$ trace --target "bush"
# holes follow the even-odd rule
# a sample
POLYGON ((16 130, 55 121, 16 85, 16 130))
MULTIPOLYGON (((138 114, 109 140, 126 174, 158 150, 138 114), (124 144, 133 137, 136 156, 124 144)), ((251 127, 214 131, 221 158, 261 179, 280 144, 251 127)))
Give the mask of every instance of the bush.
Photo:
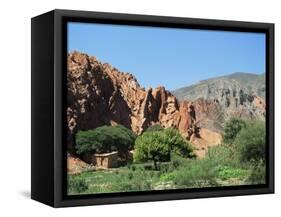
POLYGON ((217 165, 220 165, 232 167, 240 167, 241 165, 239 158, 239 154, 236 147, 232 145, 224 144, 220 144, 220 145, 212 147, 209 147, 208 150, 207 154, 205 158, 208 158, 214 160, 212 161, 216 161, 217 165))
POLYGON ((247 127, 243 128, 239 133, 236 138, 234 142, 238 149, 240 154, 240 160, 243 162, 258 161, 262 160, 263 162, 265 159, 265 140, 266 136, 265 127, 265 122, 261 121, 257 121, 252 123, 247 124, 247 127))
POLYGON ((176 154, 172 153, 171 158, 170 168, 171 172, 173 170, 175 170, 181 167, 185 167, 189 162, 185 159, 187 158, 184 158, 176 154))
POLYGON ((128 171, 128 173, 120 174, 121 175, 115 177, 115 180, 111 180, 110 188, 112 192, 122 192, 135 191, 139 191, 152 190, 152 180, 147 177, 148 174, 144 171, 140 171, 134 172, 128 171))
POLYGON ((226 166, 224 166, 219 169, 219 175, 218 173, 219 178, 223 180, 227 180, 233 178, 243 178, 247 176, 248 175, 248 171, 243 169, 238 168, 234 168, 226 166))
POLYGON ((244 120, 237 118, 231 118, 230 120, 226 122, 224 129, 224 134, 223 139, 225 143, 230 144, 234 141, 237 135, 240 131, 240 130, 246 126, 246 122, 244 120))
POLYGON ((246 180, 251 184, 265 184, 266 182, 266 169, 265 165, 263 161, 257 161, 259 162, 255 162, 251 167, 251 172, 249 178, 246 180))
POLYGON ((183 167, 181 167, 177 170, 175 170, 171 175, 167 176, 173 179, 172 180, 176 185, 189 188, 200 188, 205 187, 218 186, 218 184, 216 180, 218 176, 218 172, 219 172, 218 166, 215 161, 205 158, 207 159, 197 160, 190 160, 189 164, 187 164, 183 167))
POLYGON ((164 129, 161 125, 157 124, 153 125, 152 125, 147 128, 145 132, 153 131, 157 131, 164 130, 164 129))
POLYGON ((134 162, 141 162, 152 161, 154 164, 154 168, 157 169, 157 162, 162 162, 169 161, 171 153, 175 153, 182 156, 189 157, 193 157, 193 150, 191 146, 180 134, 176 129, 167 129, 159 131, 146 131, 136 139, 135 143, 135 147, 134 162))
POLYGON ((69 178, 68 186, 68 190, 73 193, 81 193, 85 192, 88 188, 88 186, 83 178, 69 178))
POLYGON ((117 151, 121 155, 126 155, 128 150, 132 149, 134 142, 136 138, 135 134, 130 130, 121 125, 115 126, 105 126, 99 127, 93 130, 83 131, 79 131, 76 135, 76 150, 77 154, 83 154, 91 152, 100 153, 105 153, 113 151, 117 151))

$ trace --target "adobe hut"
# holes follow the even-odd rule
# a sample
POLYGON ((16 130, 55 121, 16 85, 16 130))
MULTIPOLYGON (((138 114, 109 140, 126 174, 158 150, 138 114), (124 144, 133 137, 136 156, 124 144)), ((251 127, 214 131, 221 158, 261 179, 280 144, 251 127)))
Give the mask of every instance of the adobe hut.
POLYGON ((118 166, 118 152, 110 152, 112 153, 95 154, 94 155, 94 163, 97 168, 101 168, 105 169, 110 168, 114 168, 118 166))

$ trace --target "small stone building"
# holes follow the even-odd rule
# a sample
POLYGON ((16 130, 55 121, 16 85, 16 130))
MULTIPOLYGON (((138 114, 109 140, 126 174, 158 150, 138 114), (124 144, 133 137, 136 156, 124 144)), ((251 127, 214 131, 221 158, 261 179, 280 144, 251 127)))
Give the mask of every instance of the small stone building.
POLYGON ((94 163, 97 168, 103 168, 105 169, 110 168, 114 168, 118 166, 118 153, 116 152, 110 152, 112 153, 95 154, 94 155, 94 163))

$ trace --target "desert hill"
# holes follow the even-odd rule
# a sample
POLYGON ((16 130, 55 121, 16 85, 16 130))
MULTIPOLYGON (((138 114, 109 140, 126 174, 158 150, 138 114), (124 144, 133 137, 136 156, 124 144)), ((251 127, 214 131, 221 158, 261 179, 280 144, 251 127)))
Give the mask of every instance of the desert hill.
POLYGON ((221 131, 225 121, 234 116, 250 119, 264 119, 265 115, 265 74, 236 73, 228 75, 204 80, 192 85, 178 89, 171 92, 181 101, 187 100, 192 101, 197 105, 199 104, 204 105, 213 102, 216 104, 211 106, 212 110, 209 106, 205 106, 206 110, 200 113, 200 109, 195 108, 200 114, 200 125, 217 131, 221 131))

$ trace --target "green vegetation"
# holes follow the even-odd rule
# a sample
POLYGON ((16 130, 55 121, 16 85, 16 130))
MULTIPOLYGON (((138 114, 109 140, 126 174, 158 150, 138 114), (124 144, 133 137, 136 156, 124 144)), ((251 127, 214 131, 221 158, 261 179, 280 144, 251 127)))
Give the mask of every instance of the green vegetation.
POLYGON ((244 120, 237 118, 232 118, 227 122, 226 123, 224 129, 224 142, 229 144, 233 143, 233 142, 237 135, 240 131, 242 128, 246 126, 246 122, 244 120))
POLYGON ((141 162, 152 161, 156 170, 157 168, 157 162, 161 162, 170 161, 170 157, 172 152, 177 154, 181 156, 189 157, 193 156, 192 151, 193 151, 191 146, 180 134, 177 129, 169 128, 171 129, 159 130, 150 130, 145 132, 136 139, 135 143, 135 147, 134 162, 141 162))
POLYGON ((118 151, 121 156, 127 155, 128 150, 132 149, 136 136, 132 131, 121 125, 116 126, 105 126, 99 127, 93 130, 83 131, 79 131, 76 135, 76 150, 77 154, 94 153, 105 153, 113 151, 118 151))
POLYGON ((247 170, 239 168, 234 168, 226 166, 222 167, 221 167, 219 171, 219 176, 222 180, 226 180, 238 177, 245 177, 247 176, 249 172, 247 170))
POLYGON ((256 121, 251 123, 251 122, 247 124, 247 127, 243 128, 236 137, 234 141, 234 143, 237 147, 239 149, 241 160, 242 161, 246 162, 253 161, 265 160, 265 137, 266 139, 265 130, 265 123, 260 121, 256 121))
MULTIPOLYGON (((111 192, 134 191, 139 191, 150 190, 153 188, 151 183, 155 183, 159 176, 158 172, 151 170, 146 170, 144 165, 134 165, 135 170, 132 170, 132 166, 122 167, 116 169, 99 171, 91 172, 86 172, 76 175, 68 175, 68 180, 81 180, 81 179, 85 180, 87 187, 83 192, 84 194, 91 193, 102 193, 111 192)), ((82 193, 70 187, 68 190, 70 194, 79 194, 82 193)))
POLYGON ((265 123, 260 121, 255 121, 257 122, 252 122, 248 123, 246 128, 242 129, 237 136, 234 142, 237 147, 239 154, 239 158, 241 163, 245 164, 249 167, 251 172, 249 178, 248 176, 247 182, 253 184, 264 184, 266 179, 265 155, 265 127, 265 123))
POLYGON ((133 162, 128 162, 122 167, 114 169, 87 171, 74 175, 68 174, 68 180, 69 186, 68 188, 69 194, 84 194, 114 192, 137 191, 168 189, 198 188, 252 184, 261 184, 265 183, 266 172, 265 169, 265 123, 260 121, 247 121, 239 119, 231 119, 226 123, 224 131, 224 142, 217 146, 209 148, 205 157, 201 159, 195 158, 192 146, 181 135, 177 130, 172 128, 164 129, 156 125, 148 129, 136 138, 136 137, 131 131, 120 125, 114 127, 104 126, 91 131, 79 132, 76 137, 77 149, 77 153, 98 152, 117 150, 122 153, 134 148, 133 162))
POLYGON ((247 180, 249 183, 254 184, 264 184, 266 179, 266 170, 265 163, 262 161, 258 161, 251 165, 251 171, 250 175, 247 180))
POLYGON ((75 193, 80 193, 85 192, 88 188, 88 186, 83 178, 84 177, 74 178, 70 176, 68 182, 69 186, 68 187, 68 191, 75 193))
POLYGON ((187 161, 182 167, 182 165, 172 172, 169 176, 173 178, 169 181, 172 181, 181 188, 192 188, 207 187, 216 186, 218 185, 216 181, 217 174, 217 170, 216 166, 213 161, 207 160, 208 159, 196 160, 187 161))
POLYGON ((164 130, 164 129, 161 125, 157 124, 149 126, 146 130, 146 132, 153 131, 155 131, 164 130))

